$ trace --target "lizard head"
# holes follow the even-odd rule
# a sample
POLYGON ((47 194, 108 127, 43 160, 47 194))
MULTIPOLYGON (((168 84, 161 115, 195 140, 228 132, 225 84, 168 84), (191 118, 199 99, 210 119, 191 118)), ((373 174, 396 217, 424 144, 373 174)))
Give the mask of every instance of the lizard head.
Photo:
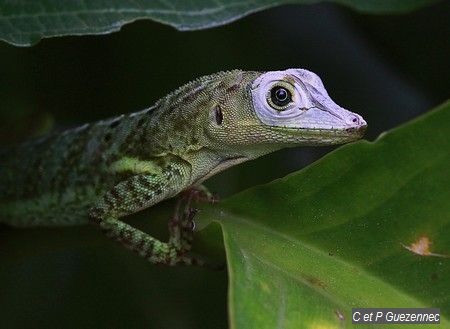
POLYGON ((367 125, 362 117, 339 106, 330 98, 321 80, 315 73, 302 69, 290 69, 283 71, 274 71, 263 73, 251 83, 250 90, 254 111, 260 123, 268 127, 271 132, 288 143, 317 145, 324 144, 338 144, 360 139, 363 135, 367 125))
POLYGON ((205 139, 210 149, 234 151, 255 155, 266 153, 286 147, 292 147, 300 145, 328 145, 345 143, 360 139, 363 135, 367 125, 362 117, 339 106, 330 98, 320 78, 312 72, 302 69, 289 69, 284 71, 270 71, 265 73, 250 71, 241 71, 237 70, 218 74, 203 80, 207 82, 203 84, 208 91, 197 92, 198 98, 194 103, 203 105, 199 108, 209 108, 200 119, 208 122, 201 122, 195 125, 202 128, 202 133, 207 135, 205 139))

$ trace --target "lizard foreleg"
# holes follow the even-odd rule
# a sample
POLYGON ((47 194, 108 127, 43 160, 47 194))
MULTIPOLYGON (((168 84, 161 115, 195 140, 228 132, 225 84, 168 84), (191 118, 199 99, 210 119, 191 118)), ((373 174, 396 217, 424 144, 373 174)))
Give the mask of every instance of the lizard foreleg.
POLYGON ((107 236, 119 242, 128 248, 134 251, 152 263, 159 264, 175 265, 179 263, 186 264, 198 263, 185 255, 191 246, 193 225, 192 219, 195 212, 184 212, 182 218, 169 224, 170 237, 168 242, 162 242, 152 237, 148 234, 123 222, 119 218, 133 213, 139 210, 149 207, 162 200, 171 197, 176 193, 178 184, 182 185, 187 169, 182 165, 171 165, 158 175, 152 174, 141 174, 135 175, 119 183, 106 193, 90 211, 90 220, 99 225, 107 236))

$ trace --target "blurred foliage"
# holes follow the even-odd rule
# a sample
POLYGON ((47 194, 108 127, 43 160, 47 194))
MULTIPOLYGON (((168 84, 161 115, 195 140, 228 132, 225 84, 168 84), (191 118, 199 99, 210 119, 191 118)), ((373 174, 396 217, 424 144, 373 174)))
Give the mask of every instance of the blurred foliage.
MULTIPOLYGON (((204 74, 235 68, 265 70, 303 67, 320 74, 331 96, 341 105, 362 114, 369 123, 368 139, 420 114, 447 99, 450 88, 448 59, 450 54, 450 2, 442 2, 405 15, 364 15, 336 5, 284 6, 255 14, 231 24, 214 29, 183 33, 152 21, 141 21, 124 27, 120 33, 93 37, 46 38, 33 48, 16 48, 5 43, 0 44, 0 144, 9 145, 49 130, 52 125, 59 129, 147 107, 159 98, 183 83, 204 74)), ((93 227, 54 229, 14 230, 0 227, 0 311, 3 328, 46 328, 50 327, 85 328, 227 328, 227 274, 195 268, 167 268, 151 266, 104 237, 93 227)), ((303 148, 282 151, 231 169, 209 180, 207 184, 223 197, 248 187, 268 182, 307 165, 333 148, 303 148)), ((414 282, 421 268, 428 272, 436 259, 407 254, 398 243, 410 244, 418 232, 411 228, 408 237, 403 229, 401 240, 371 245, 368 241, 357 251, 337 250, 336 246, 350 247, 355 240, 324 242, 325 235, 304 232, 304 244, 331 250, 331 263, 338 258, 348 263, 377 247, 401 255, 391 262, 405 265, 403 273, 398 278, 404 281, 409 272, 414 282)), ((166 222, 173 208, 169 201, 130 218, 131 223, 165 240, 166 222)), ((195 250, 217 260, 224 260, 220 227, 214 223, 198 233, 195 250)), ((383 282, 388 282, 422 302, 429 302, 419 288, 396 281, 395 266, 390 273, 385 265, 360 263, 356 265, 383 282)), ((424 172, 422 182, 415 180, 411 190, 407 184, 396 198, 404 202, 422 187, 432 206, 434 198, 430 179, 436 179, 438 173, 424 172)), ((327 158, 325 164, 335 157, 359 156, 358 152, 369 151, 360 161, 375 155, 372 144, 358 143, 327 158)), ((260 212, 253 205, 269 206, 261 191, 270 191, 284 186, 276 184, 248 192, 247 196, 262 198, 246 210, 260 212)), ((436 270, 425 284, 439 286, 449 274, 436 270)), ((282 228, 285 216, 275 218, 255 216, 256 220, 282 228)), ((448 240, 433 235, 433 250, 448 250, 448 240)), ((370 228, 348 222, 341 225, 352 229, 348 234, 362 234, 370 228)), ((294 185, 300 186, 315 166, 292 177, 294 185)), ((0 32, 7 23, 4 18, 6 1, 0 4, 0 32)), ((359 186, 359 172, 350 178, 354 184, 346 193, 359 186)), ((433 304, 448 305, 447 299, 436 296, 433 304)), ((273 256, 281 245, 275 240, 272 249, 266 249, 273 256)), ((371 1, 372 4, 407 3, 399 1, 371 1)), ((400 149, 414 146, 405 141, 395 145, 400 149)), ((386 228, 372 227, 373 232, 385 232, 386 228)), ((284 229, 294 224, 292 214, 284 229)), ((279 207, 289 201, 285 194, 279 207)), ((344 236, 346 232, 335 230, 335 235, 344 236)), ((317 207, 310 210, 322 211, 319 199, 317 207)), ((228 207, 239 202, 231 198, 228 207)), ((370 172, 361 167, 361 176, 370 172)))
MULTIPOLYGON (((107 2, 97 0, 85 1, 57 0, 27 0, 25 1, 4 1, 0 3, 0 39, 18 46, 29 46, 46 37, 70 35, 104 34, 119 30, 123 25, 139 19, 150 19, 170 25, 180 30, 189 30, 209 28, 232 22, 249 14, 267 8, 290 3, 306 4, 318 2, 322 0, 242 0, 233 2, 206 0, 170 1, 135 0, 131 1, 112 0, 107 2)), ((372 13, 409 11, 439 1, 432 0, 331 0, 364 12, 372 13)))
MULTIPOLYGON (((227 271, 213 271, 195 267, 168 267, 151 265, 116 243, 104 237, 98 229, 89 226, 55 229, 38 229, 18 230, 6 228, 0 231, 0 302, 1 328, 153 328, 157 329, 188 328, 227 328, 227 308, 226 304, 227 282, 227 271)), ((162 239, 167 239, 167 220, 173 211, 173 202, 167 202, 139 214, 129 221, 132 225, 145 230, 162 239)), ((218 225, 210 225, 196 235, 197 240, 194 247, 197 251, 210 256, 211 260, 224 261, 221 233, 218 225)))

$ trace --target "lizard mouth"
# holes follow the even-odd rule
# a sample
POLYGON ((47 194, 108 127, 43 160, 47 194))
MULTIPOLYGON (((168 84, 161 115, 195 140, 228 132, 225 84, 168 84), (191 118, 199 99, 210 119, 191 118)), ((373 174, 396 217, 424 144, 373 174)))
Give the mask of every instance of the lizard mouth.
POLYGON ((367 124, 365 124, 363 125, 354 127, 346 128, 345 127, 345 132, 348 134, 357 135, 355 136, 363 137, 367 128, 367 124))
POLYGON ((294 143, 306 143, 310 142, 315 145, 322 144, 340 144, 355 141, 361 139, 364 135, 367 128, 367 124, 349 127, 329 128, 301 128, 289 127, 271 126, 271 129, 278 131, 282 131, 290 136, 290 140, 294 143))
POLYGON ((308 134, 321 135, 321 134, 329 136, 338 135, 353 135, 362 137, 367 129, 367 124, 363 125, 351 127, 333 128, 303 128, 289 127, 271 126, 271 128, 278 130, 283 130, 300 134, 308 134))

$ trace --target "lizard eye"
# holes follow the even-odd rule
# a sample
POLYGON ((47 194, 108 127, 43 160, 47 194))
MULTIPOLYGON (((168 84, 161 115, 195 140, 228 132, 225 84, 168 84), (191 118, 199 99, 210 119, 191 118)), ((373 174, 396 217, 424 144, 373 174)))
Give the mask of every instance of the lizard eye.
POLYGON ((286 87, 279 85, 274 85, 270 90, 267 96, 267 100, 270 106, 275 109, 279 111, 282 111, 286 109, 287 105, 289 105, 292 101, 292 94, 290 90, 286 87))

